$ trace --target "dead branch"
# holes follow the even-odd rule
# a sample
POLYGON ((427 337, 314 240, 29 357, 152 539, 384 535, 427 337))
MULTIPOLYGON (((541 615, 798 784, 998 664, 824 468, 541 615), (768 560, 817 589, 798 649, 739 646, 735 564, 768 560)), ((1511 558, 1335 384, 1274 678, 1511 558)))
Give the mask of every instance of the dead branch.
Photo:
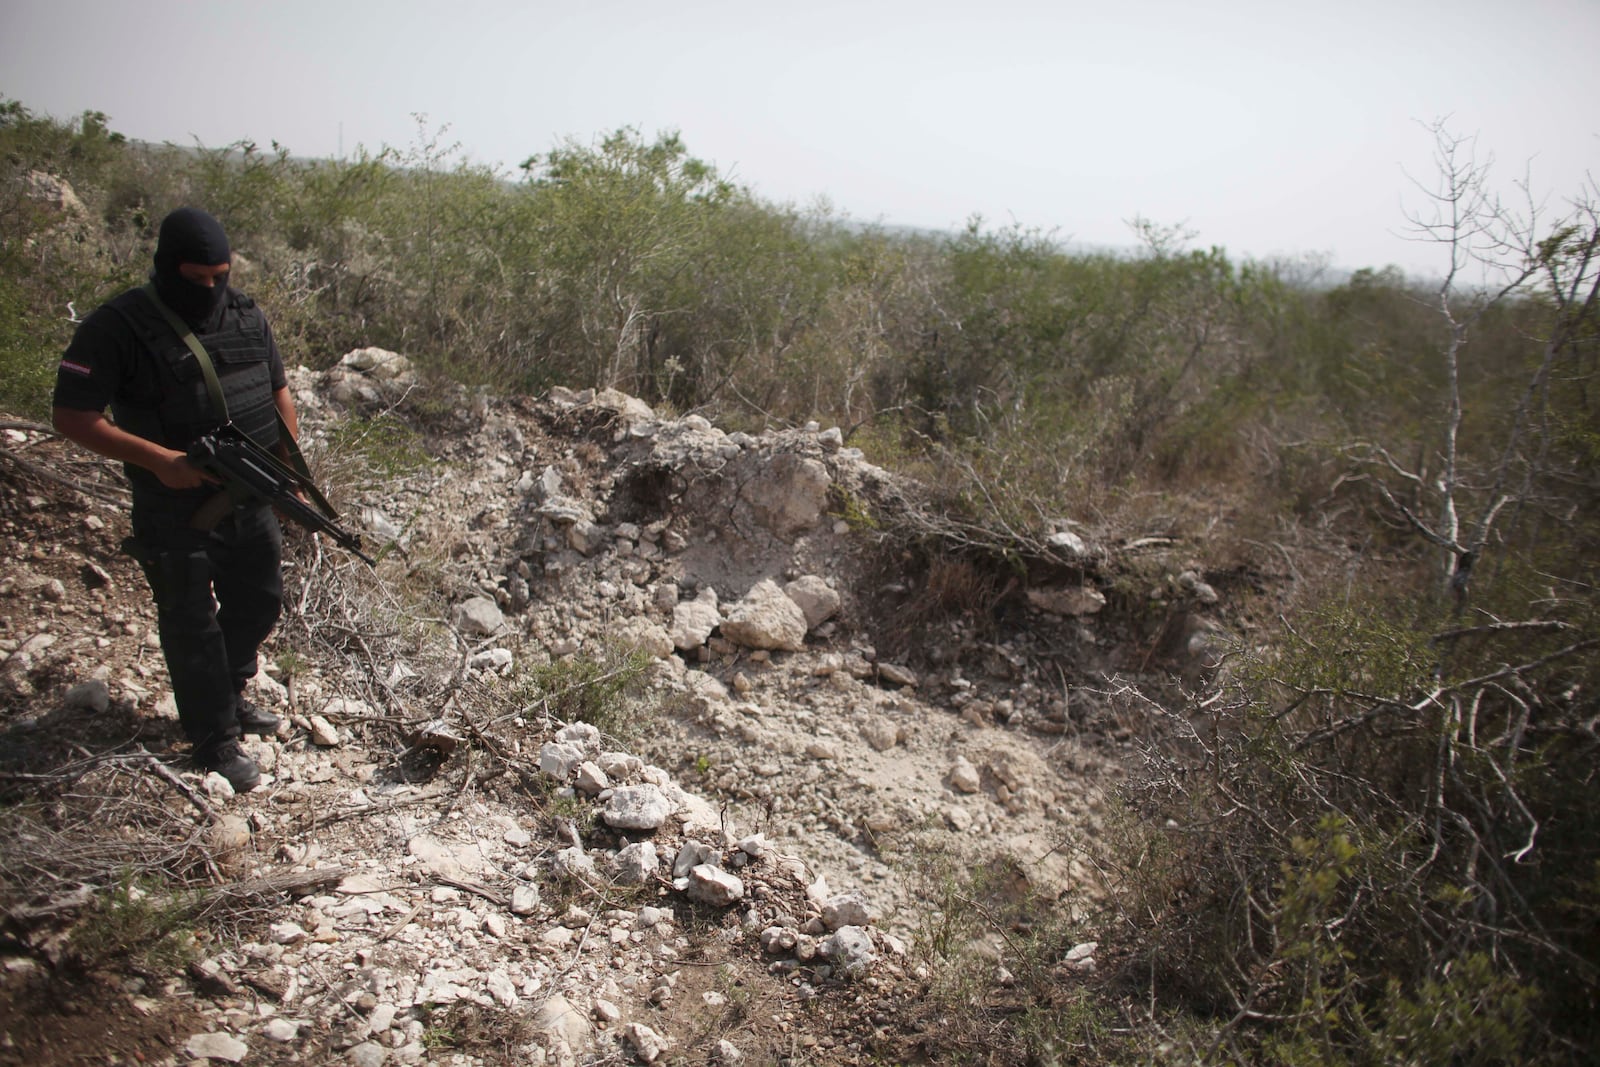
POLYGON ((1462 637, 1484 634, 1495 634, 1511 632, 1557 632, 1574 629, 1570 624, 1555 620, 1528 620, 1516 622, 1498 622, 1444 631, 1434 635, 1432 640, 1436 642, 1458 639, 1462 637))
POLYGON ((336 867, 284 871, 252 879, 210 887, 205 891, 209 902, 232 905, 248 901, 272 900, 284 896, 305 896, 316 890, 324 889, 336 885, 352 873, 352 868, 336 867))
POLYGON ((131 498, 131 492, 124 487, 115 484, 99 485, 81 478, 74 479, 58 473, 45 465, 18 455, 11 448, 0 448, 0 458, 28 476, 51 483, 74 493, 80 493, 105 502, 125 507, 131 498))

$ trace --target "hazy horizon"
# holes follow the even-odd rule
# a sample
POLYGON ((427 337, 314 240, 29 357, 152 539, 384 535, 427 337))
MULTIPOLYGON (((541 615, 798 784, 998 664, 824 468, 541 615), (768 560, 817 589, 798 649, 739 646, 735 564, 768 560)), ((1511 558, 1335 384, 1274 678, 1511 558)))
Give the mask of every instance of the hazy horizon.
POLYGON ((974 214, 999 227, 1015 223, 1089 246, 1130 247, 1132 217, 1192 231, 1196 247, 1223 246, 1233 258, 1319 257, 1344 270, 1393 264, 1418 275, 1439 273, 1445 253, 1402 239, 1407 211, 1426 207, 1414 180, 1432 184, 1430 122, 1441 119, 1496 164, 1498 187, 1510 196, 1523 174, 1554 213, 1600 169, 1600 5, 1586 0, 1535 0, 1515 12, 1486 2, 1383 4, 1368 0, 1317 10, 1234 0, 1203 10, 1169 0, 1116 6, 998 0, 977 10, 947 2, 814 3, 803 12, 701 0, 666 9, 620 0, 578 6, 469 0, 446 11, 411 0, 333 4, 286 0, 266 8, 188 4, 165 0, 115 9, 82 0, 12 0, 0 49, 0 94, 60 120, 97 109, 131 139, 220 147, 238 141, 279 142, 299 157, 327 158, 417 142, 417 113, 472 160, 507 170, 569 139, 585 144, 621 127, 680 132, 687 149, 766 200, 808 205, 822 198, 856 221, 935 230, 957 230, 974 214))

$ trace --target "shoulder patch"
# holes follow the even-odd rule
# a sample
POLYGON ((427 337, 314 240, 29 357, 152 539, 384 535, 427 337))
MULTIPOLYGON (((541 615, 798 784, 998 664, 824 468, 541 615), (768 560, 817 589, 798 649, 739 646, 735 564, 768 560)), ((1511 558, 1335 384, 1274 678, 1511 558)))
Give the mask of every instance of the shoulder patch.
POLYGON ((90 368, 81 364, 69 360, 63 359, 60 364, 60 369, 65 370, 86 377, 92 377, 92 372, 90 368))

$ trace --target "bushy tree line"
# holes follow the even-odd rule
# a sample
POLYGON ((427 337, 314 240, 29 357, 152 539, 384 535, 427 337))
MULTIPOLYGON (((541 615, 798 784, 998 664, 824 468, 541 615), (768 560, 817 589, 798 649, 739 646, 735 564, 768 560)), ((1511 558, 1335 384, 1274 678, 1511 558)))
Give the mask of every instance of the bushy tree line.
POLYGON ((0 114, 0 408, 38 415, 76 312, 144 275, 159 218, 180 203, 211 209, 230 227, 246 287, 268 308, 290 358, 321 367, 361 344, 396 348, 443 378, 515 392, 555 385, 617 387, 677 411, 704 410, 734 424, 834 422, 884 462, 939 469, 951 500, 1015 525, 1058 514, 1108 522, 1131 514, 1192 538, 1197 552, 1283 576, 1301 595, 1232 660, 1233 687, 1196 708, 1131 803, 1128 850, 1111 858, 1138 1002, 1191 1061, 1501 1063, 1537 1056, 1578 1061, 1596 1035, 1600 924, 1599 678, 1600 398, 1595 392, 1599 234, 1592 188, 1547 219, 1496 202, 1462 144, 1439 131, 1441 212, 1414 220, 1440 250, 1440 278, 1424 284, 1387 267, 1322 279, 1306 264, 1235 262, 1222 249, 1191 249, 1183 232, 1136 219, 1139 255, 1069 254, 1049 234, 973 223, 957 234, 905 233, 763 200, 692 155, 678 137, 626 130, 532 155, 513 176, 472 163, 423 119, 413 145, 334 161, 297 159, 280 145, 192 149, 129 144, 97 113, 57 122, 8 102, 0 114), (50 182, 68 182, 83 208, 61 207, 50 182))
MULTIPOLYGON (((0 130, 6 182, 7 279, 44 326, 35 355, 44 361, 68 333, 67 299, 79 308, 143 274, 159 217, 179 203, 199 204, 226 221, 253 292, 271 310, 293 358, 321 366, 355 345, 390 346, 455 379, 529 391, 548 385, 613 386, 676 407, 764 421, 822 420, 885 438, 910 434, 921 442, 1057 440, 1063 443, 1052 478, 1070 469, 1078 482, 1102 482, 1159 468, 1177 474, 1228 460, 1239 418, 1263 419, 1264 398, 1287 389, 1297 402, 1314 395, 1313 362, 1341 349, 1330 337, 1319 351, 1292 352, 1316 334, 1360 328, 1362 309, 1293 284, 1273 265, 1234 265, 1221 250, 1187 251, 1180 234, 1138 222, 1143 256, 1069 255, 1046 233, 973 223, 956 235, 917 235, 852 224, 826 211, 767 203, 691 155, 679 137, 620 130, 591 144, 567 143, 528 158, 514 177, 473 163, 422 118, 413 144, 336 161, 295 159, 285 147, 240 143, 219 148, 133 145, 111 132, 99 113, 60 123, 9 103, 0 130), (30 173, 65 179, 87 210, 69 223, 28 195, 30 173), (1282 361, 1297 362, 1309 378, 1289 380, 1282 361), (82 255, 63 264, 61 247, 75 241, 82 255)), ((1398 278, 1384 290, 1404 300, 1398 278)))

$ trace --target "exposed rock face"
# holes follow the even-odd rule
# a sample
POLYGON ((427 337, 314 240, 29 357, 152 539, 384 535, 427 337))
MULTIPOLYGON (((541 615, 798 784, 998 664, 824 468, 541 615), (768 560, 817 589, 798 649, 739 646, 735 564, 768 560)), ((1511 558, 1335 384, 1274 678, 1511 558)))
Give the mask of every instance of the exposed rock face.
POLYGON ((746 483, 741 494, 764 525, 781 538, 788 538, 815 525, 827 504, 827 493, 833 482, 825 466, 817 460, 786 453, 774 457, 762 478, 746 483))
POLYGON ((40 171, 32 171, 27 174, 25 180, 26 193, 29 198, 48 207, 74 221, 87 221, 91 214, 70 184, 65 179, 40 171))

